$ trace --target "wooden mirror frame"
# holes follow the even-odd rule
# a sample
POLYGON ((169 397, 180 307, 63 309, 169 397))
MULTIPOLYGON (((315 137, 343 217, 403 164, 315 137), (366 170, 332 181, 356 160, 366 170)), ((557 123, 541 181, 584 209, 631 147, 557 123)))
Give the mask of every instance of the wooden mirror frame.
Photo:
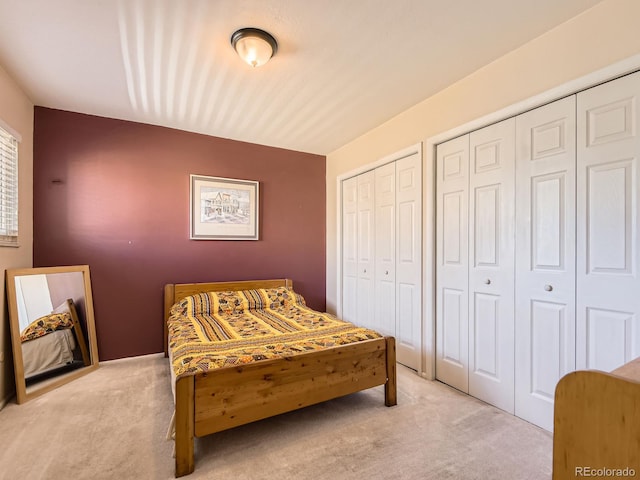
POLYGON ((97 342, 91 285, 89 269, 89 265, 11 269, 6 270, 6 284, 14 367, 17 403, 21 404, 31 399, 41 395, 82 376, 99 367, 97 342), (24 372, 24 364, 20 329, 16 291, 16 277, 31 275, 46 275, 60 273, 71 273, 80 272, 83 276, 86 329, 88 341, 88 363, 85 359, 85 366, 74 369, 38 383, 32 386, 27 387, 24 372))

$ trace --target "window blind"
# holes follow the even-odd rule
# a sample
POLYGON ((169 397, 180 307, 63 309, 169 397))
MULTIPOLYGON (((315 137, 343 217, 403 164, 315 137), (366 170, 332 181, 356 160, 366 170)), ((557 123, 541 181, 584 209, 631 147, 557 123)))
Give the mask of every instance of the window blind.
POLYGON ((17 245, 18 235, 18 142, 16 138, 4 129, 0 128, 0 245, 17 245))

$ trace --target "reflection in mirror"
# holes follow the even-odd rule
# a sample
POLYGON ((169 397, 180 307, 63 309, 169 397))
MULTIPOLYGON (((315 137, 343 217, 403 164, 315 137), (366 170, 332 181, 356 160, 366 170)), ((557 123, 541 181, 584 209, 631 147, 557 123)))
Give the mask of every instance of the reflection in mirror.
POLYGON ((98 366, 97 346, 89 268, 85 266, 51 267, 7 270, 6 283, 10 317, 16 387, 17 402, 22 403, 89 372, 98 366))

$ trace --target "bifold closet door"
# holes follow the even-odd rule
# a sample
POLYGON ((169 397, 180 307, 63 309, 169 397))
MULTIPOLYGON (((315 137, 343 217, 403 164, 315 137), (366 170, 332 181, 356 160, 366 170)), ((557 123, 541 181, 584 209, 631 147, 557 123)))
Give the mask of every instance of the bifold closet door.
POLYGON ((375 253, 375 321, 371 327, 382 334, 396 336, 396 250, 396 173, 395 162, 377 168, 374 172, 375 180, 375 239, 374 243, 375 253))
POLYGON ((468 293, 469 274, 468 251, 469 240, 468 221, 469 159, 469 135, 464 135, 437 146, 436 159, 436 230, 437 234, 436 243, 436 378, 441 381, 462 391, 468 393, 469 346, 468 293))
POLYGON ((351 178, 342 181, 342 308, 341 315, 346 320, 396 338, 397 361, 416 370, 420 369, 422 353, 421 343, 422 301, 422 164, 420 152, 407 156, 351 178))
POLYGON ((396 199, 396 225, 394 230, 396 235, 395 292, 396 345, 398 362, 415 370, 419 370, 421 361, 422 285, 422 164, 420 152, 395 161, 396 199))
POLYGON ((469 394, 509 412, 514 413, 514 288, 515 184, 515 119, 511 118, 473 132, 469 135, 469 235, 469 394))
POLYGON ((577 98, 578 163, 577 168, 577 238, 577 368, 610 371, 640 355, 640 215, 639 211, 640 197, 640 142, 638 113, 640 109, 640 73, 635 73, 578 93, 577 98))
POLYGON ((576 163, 575 118, 575 96, 571 96, 516 117, 516 217, 515 372, 515 414, 520 417, 548 430, 553 430, 553 411, 555 388, 561 377, 575 369, 575 167, 576 163))
POLYGON ((436 157, 436 378, 551 431, 553 427, 553 403, 556 384, 561 377, 577 368, 610 371, 640 355, 640 130, 640 71, 587 90, 439 145, 436 157))
POLYGON ((375 224, 374 211, 374 171, 342 181, 342 266, 343 270, 342 281, 342 317, 346 320, 373 329, 374 319, 374 307, 373 303, 374 293, 374 228, 375 224))
POLYGON ((374 328, 375 316, 375 287, 374 283, 375 255, 375 178, 375 171, 370 171, 356 176, 357 184, 357 266, 356 318, 355 323, 368 328, 374 328))
POLYGON ((358 265, 358 188, 357 177, 353 177, 342 181, 342 302, 342 308, 341 315, 343 319, 355 323, 357 320, 357 299, 358 265))

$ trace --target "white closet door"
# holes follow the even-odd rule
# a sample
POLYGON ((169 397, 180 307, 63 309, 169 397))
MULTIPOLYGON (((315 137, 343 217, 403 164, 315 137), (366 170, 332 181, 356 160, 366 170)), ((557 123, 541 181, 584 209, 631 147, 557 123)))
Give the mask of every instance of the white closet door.
POLYGON ((396 194, 396 254, 396 338, 397 362, 419 371, 421 361, 422 287, 422 244, 421 240, 422 226, 422 163, 420 154, 417 153, 395 161, 396 194))
POLYGON ((374 328, 375 316, 374 259, 375 252, 374 248, 375 220, 374 210, 375 206, 374 194, 375 188, 375 171, 370 171, 357 176, 357 194, 358 198, 357 207, 357 288, 356 299, 357 305, 356 324, 370 328, 374 328))
POLYGON ((515 332, 516 338, 515 415, 548 430, 553 430, 553 405, 556 385, 560 378, 575 369, 575 167, 576 163, 575 140, 575 96, 571 96, 516 117, 516 209, 516 297, 515 332))
POLYGON ((470 233, 469 252, 469 393, 510 413, 514 412, 514 259, 515 212, 514 179, 515 161, 515 119, 512 118, 470 133, 470 148, 469 229, 470 233))
POLYGON ((468 240, 469 135, 465 135, 437 146, 436 165, 437 186, 436 215, 436 378, 441 381, 464 392, 468 392, 468 347, 469 343, 468 316, 468 283, 469 279, 468 240))
POLYGON ((375 302, 375 321, 371 328, 385 335, 395 336, 396 312, 396 248, 395 244, 396 238, 395 232, 396 216, 396 175, 395 162, 380 167, 375 170, 375 302))
POLYGON ((640 166, 637 159, 640 154, 640 136, 638 131, 640 103, 640 73, 635 73, 579 93, 577 97, 578 153, 577 186, 577 290, 577 368, 610 371, 640 355, 640 295, 639 206, 640 166))
POLYGON ((342 259, 343 263, 342 267, 343 271, 342 276, 342 308, 341 315, 343 319, 352 322, 357 322, 357 294, 358 272, 358 256, 357 252, 358 240, 358 225, 357 221, 358 213, 358 194, 357 177, 352 177, 342 182, 342 259))

